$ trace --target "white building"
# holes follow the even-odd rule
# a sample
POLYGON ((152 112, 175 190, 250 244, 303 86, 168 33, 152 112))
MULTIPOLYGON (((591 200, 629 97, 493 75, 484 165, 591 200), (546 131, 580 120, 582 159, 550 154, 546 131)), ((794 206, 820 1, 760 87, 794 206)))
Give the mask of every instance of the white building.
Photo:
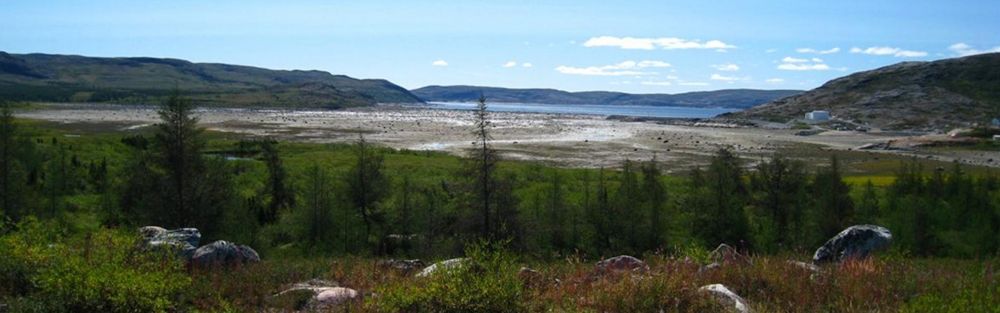
POLYGON ((830 119, 830 115, 828 111, 818 110, 816 111, 809 112, 805 114, 805 119, 815 121, 826 121, 830 119))
POLYGON ((995 127, 1000 127, 1000 118, 996 118, 992 119, 992 125, 995 127))

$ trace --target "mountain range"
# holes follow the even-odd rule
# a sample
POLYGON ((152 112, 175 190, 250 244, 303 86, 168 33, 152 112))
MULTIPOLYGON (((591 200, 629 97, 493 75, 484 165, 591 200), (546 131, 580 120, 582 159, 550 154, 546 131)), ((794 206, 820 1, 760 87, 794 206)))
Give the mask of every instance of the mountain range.
POLYGON ((755 119, 783 122, 802 117, 805 113, 815 110, 828 110, 834 118, 887 129, 910 129, 945 130, 955 127, 966 127, 976 123, 981 125, 1000 115, 1000 53, 990 53, 928 62, 904 62, 868 71, 860 72, 832 80, 817 88, 800 94, 776 100, 744 111, 725 114, 725 118, 755 119))
POLYGON ((634 94, 603 91, 571 92, 553 89, 518 89, 476 86, 428 86, 410 91, 416 96, 426 101, 447 102, 467 102, 476 101, 482 94, 491 102, 570 104, 642 105, 693 107, 719 107, 743 109, 769 102, 773 100, 800 93, 800 90, 767 90, 737 89, 669 94, 634 94))
POLYGON ((211 63, 195 63, 176 59, 139 57, 125 58, 107 58, 44 54, 10 54, 0 51, 0 99, 24 101, 141 103, 157 103, 176 89, 200 105, 239 106, 315 107, 335 108, 369 106, 378 103, 418 103, 422 101, 404 88, 382 79, 357 79, 341 75, 334 75, 323 71, 273 70, 254 67, 211 63))

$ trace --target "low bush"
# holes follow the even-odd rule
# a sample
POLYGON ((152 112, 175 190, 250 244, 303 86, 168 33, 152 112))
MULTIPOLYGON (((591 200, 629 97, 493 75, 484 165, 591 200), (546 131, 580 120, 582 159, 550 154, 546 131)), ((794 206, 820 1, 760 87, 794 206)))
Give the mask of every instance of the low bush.
POLYGON ((376 290, 377 296, 370 305, 370 309, 380 312, 437 312, 441 313, 456 312, 525 312, 524 286, 518 275, 519 267, 512 256, 496 244, 476 244, 466 250, 466 260, 459 266, 449 269, 441 269, 429 277, 401 279, 376 290))
POLYGON ((143 252, 137 248, 137 237, 132 233, 120 230, 101 230, 85 235, 63 237, 53 230, 59 228, 29 219, 17 225, 15 231, 0 237, 0 287, 4 297, 12 299, 10 310, 16 312, 160 312, 179 310, 182 305, 179 301, 185 288, 190 284, 190 278, 184 273, 182 264, 177 260, 143 252))

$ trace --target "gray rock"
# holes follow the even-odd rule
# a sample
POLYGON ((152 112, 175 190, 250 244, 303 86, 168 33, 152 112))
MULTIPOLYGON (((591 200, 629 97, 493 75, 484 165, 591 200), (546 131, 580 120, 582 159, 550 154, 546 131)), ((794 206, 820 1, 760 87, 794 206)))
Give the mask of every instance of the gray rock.
POLYGON ((521 267, 518 273, 518 278, 523 282, 529 285, 536 285, 540 283, 543 279, 543 275, 539 272, 533 269, 526 267, 521 267))
POLYGON ((256 251, 249 247, 244 245, 238 245, 226 241, 220 240, 198 248, 194 253, 191 259, 191 264, 199 266, 222 265, 228 265, 252 263, 259 262, 260 258, 256 251))
POLYGON ((815 251, 813 258, 813 264, 820 264, 830 262, 839 262, 846 259, 857 258, 865 258, 874 252, 887 248, 891 244, 892 238, 891 232, 885 227, 874 225, 857 225, 849 227, 830 239, 822 246, 815 251))
POLYGON ((730 290, 725 286, 721 284, 711 284, 699 288, 699 292, 708 294, 715 298, 731 312, 748 313, 751 311, 746 301, 741 297, 730 290))
POLYGON ((596 271, 604 273, 630 271, 645 271, 649 269, 649 266, 643 261, 634 257, 626 255, 622 255, 620 256, 614 257, 600 261, 596 265, 596 271))
POLYGON ((290 287, 272 296, 268 300, 270 305, 289 310, 304 311, 331 310, 347 301, 355 299, 359 296, 358 292, 352 289, 340 287, 334 282, 318 279, 311 279, 311 280, 294 284, 290 287))
POLYGON ((717 262, 714 262, 707 265, 703 266, 699 268, 698 273, 703 273, 718 269, 722 267, 722 264, 721 264, 717 262))
POLYGON ((443 269, 446 270, 455 269, 460 267, 466 262, 467 258, 455 258, 435 263, 429 266, 422 270, 420 273, 416 274, 416 277, 428 277, 432 275, 436 272, 443 269))
POLYGON ((359 292, 353 289, 342 287, 333 287, 320 292, 311 300, 307 306, 310 311, 324 311, 334 309, 352 300, 360 299, 361 295, 359 292))
POLYGON ((799 261, 789 260, 788 263, 789 264, 797 268, 814 273, 819 273, 821 269, 817 266, 813 264, 799 261))
POLYGON ((389 269, 399 271, 405 273, 409 273, 425 267, 427 265, 423 261, 418 259, 408 260, 402 260, 390 259, 388 260, 381 260, 376 263, 377 267, 385 269, 389 269))
POLYGON ((152 251, 170 251, 183 258, 188 261, 194 253, 201 239, 201 235, 198 229, 194 228, 184 228, 169 230, 156 226, 146 226, 140 228, 139 232, 143 239, 143 245, 145 250, 152 251))

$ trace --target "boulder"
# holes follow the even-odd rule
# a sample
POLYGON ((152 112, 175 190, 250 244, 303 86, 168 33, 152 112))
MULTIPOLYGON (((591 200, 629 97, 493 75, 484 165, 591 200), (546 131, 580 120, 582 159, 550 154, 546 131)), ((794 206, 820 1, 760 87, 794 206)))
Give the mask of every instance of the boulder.
POLYGON ((191 259, 192 264, 198 266, 223 265, 229 265, 250 263, 259 262, 260 258, 256 251, 249 247, 244 245, 238 245, 226 241, 220 240, 198 248, 194 253, 191 259))
POLYGON ((703 273, 718 269, 722 267, 722 263, 714 262, 707 265, 703 266, 699 268, 698 273, 703 273))
POLYGON ((875 225, 857 225, 849 227, 830 239, 823 245, 815 251, 813 258, 813 264, 820 264, 830 262, 838 262, 848 259, 852 259, 865 258, 874 252, 887 248, 890 244, 892 240, 892 234, 887 228, 875 225))
POLYGON ((427 265, 423 261, 418 259, 408 260, 402 260, 390 259, 388 260, 381 260, 376 263, 376 266, 383 269, 388 269, 398 271, 404 273, 409 273, 425 267, 427 265))
POLYGON ((643 261, 631 256, 625 255, 614 257, 600 261, 596 265, 596 271, 603 273, 613 272, 634 271, 645 271, 649 269, 649 266, 643 261))
POLYGON ((730 290, 725 286, 721 284, 711 284, 699 288, 699 292, 710 295, 714 298, 728 310, 726 311, 733 312, 746 313, 751 312, 747 302, 741 297, 730 290))
POLYGON ((518 277, 521 281, 530 286, 539 285, 543 280, 543 275, 539 272, 533 269, 526 267, 521 267, 518 273, 518 277))
POLYGON ((788 264, 800 269, 814 273, 818 273, 820 272, 820 268, 816 265, 809 263, 798 261, 790 260, 789 259, 788 264))
POLYGON ((343 304, 360 298, 361 294, 357 291, 353 289, 342 287, 333 287, 319 292, 307 305, 310 311, 324 311, 333 309, 342 305, 343 304))
POLYGON ((714 250, 709 254, 709 258, 716 263, 723 264, 729 263, 742 262, 749 263, 748 258, 741 254, 734 248, 724 243, 722 243, 714 250))
POLYGON ((324 311, 333 309, 349 301, 360 298, 360 293, 354 289, 339 287, 336 283, 319 279, 311 279, 311 280, 294 284, 289 288, 274 295, 268 301, 269 305, 287 310, 302 311, 324 311))
POLYGON ((201 235, 198 229, 194 228, 184 228, 169 230, 156 226, 146 226, 140 228, 139 232, 143 239, 143 245, 144 249, 154 251, 172 251, 186 260, 189 260, 193 255, 200 242, 201 235))
POLYGON ((457 268, 461 266, 466 262, 466 258, 455 258, 435 263, 423 269, 420 273, 416 274, 416 277, 428 277, 432 275, 436 272, 443 269, 448 270, 457 268))

